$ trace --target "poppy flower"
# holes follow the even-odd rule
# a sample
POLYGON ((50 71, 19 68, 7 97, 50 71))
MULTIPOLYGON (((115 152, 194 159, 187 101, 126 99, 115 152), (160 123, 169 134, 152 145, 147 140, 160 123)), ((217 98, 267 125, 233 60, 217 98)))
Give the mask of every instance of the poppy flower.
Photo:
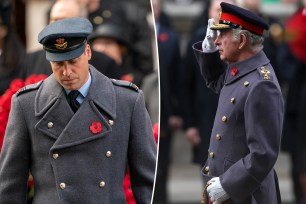
POLYGON ((121 78, 121 80, 125 80, 131 82, 133 82, 134 78, 132 74, 125 74, 127 75, 123 75, 121 78))
POLYGON ((236 67, 232 67, 231 70, 231 74, 232 76, 236 76, 238 73, 239 72, 237 68, 236 67))
POLYGON ((169 37, 167 33, 163 32, 159 34, 158 39, 160 42, 164 42, 168 41, 169 37))
POLYGON ((93 122, 90 127, 91 132, 94 134, 96 134, 102 131, 102 124, 99 122, 93 122))

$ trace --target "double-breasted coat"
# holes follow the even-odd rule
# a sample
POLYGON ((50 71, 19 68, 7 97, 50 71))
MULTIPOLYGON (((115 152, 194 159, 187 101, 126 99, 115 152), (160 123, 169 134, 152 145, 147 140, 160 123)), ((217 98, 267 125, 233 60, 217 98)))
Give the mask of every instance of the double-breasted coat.
POLYGON ((67 102, 64 90, 52 75, 38 85, 28 87, 12 98, 12 105, 4 143, 0 157, 0 203, 26 203, 27 180, 29 172, 33 175, 35 188, 34 203, 126 203, 122 185, 128 163, 130 172, 132 189, 137 203, 150 203, 154 180, 156 160, 156 146, 152 133, 152 126, 145 105, 142 91, 129 86, 129 82, 110 80, 90 65, 92 80, 88 94, 76 113, 73 112, 67 102), (101 129, 92 123, 97 122, 103 125, 101 129))
POLYGON ((230 197, 230 203, 244 203, 261 204, 265 203, 274 204, 281 202, 277 176, 273 168, 279 153, 281 138, 281 134, 283 119, 283 100, 279 85, 273 69, 263 51, 243 61, 231 64, 226 64, 220 60, 219 52, 209 53, 202 53, 201 42, 195 44, 194 48, 197 59, 201 69, 201 73, 205 80, 208 87, 220 94, 219 98, 218 107, 215 119, 208 151, 208 158, 203 170, 204 179, 206 182, 215 176, 220 177, 221 184, 230 197))

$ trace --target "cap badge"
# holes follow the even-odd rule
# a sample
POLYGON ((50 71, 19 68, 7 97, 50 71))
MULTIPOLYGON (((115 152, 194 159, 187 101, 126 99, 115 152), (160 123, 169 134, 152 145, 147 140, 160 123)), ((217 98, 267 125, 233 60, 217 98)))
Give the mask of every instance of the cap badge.
POLYGON ((66 43, 64 38, 58 38, 57 40, 56 38, 56 42, 58 43, 54 44, 56 48, 57 49, 61 50, 66 49, 68 44, 66 40, 66 43))
POLYGON ((259 71, 263 74, 264 78, 264 79, 269 80, 270 78, 269 73, 270 75, 270 71, 265 68, 266 67, 261 67, 261 71, 259 71))

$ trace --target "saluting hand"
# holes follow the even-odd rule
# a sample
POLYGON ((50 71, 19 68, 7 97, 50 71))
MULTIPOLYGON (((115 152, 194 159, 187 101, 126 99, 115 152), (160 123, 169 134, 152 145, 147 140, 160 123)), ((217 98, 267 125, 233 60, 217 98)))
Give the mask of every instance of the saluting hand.
POLYGON ((217 36, 217 32, 216 30, 212 30, 211 28, 215 23, 213 18, 210 18, 208 21, 207 29, 205 38, 202 44, 202 48, 204 52, 215 52, 217 49, 217 47, 214 42, 216 40, 217 36))

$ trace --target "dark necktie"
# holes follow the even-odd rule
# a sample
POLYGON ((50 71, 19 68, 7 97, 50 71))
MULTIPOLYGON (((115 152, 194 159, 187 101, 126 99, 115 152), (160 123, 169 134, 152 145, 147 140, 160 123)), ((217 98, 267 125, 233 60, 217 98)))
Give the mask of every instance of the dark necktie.
POLYGON ((71 91, 68 95, 68 102, 74 112, 76 112, 80 105, 80 104, 76 99, 80 93, 78 90, 73 90, 75 91, 71 91))

